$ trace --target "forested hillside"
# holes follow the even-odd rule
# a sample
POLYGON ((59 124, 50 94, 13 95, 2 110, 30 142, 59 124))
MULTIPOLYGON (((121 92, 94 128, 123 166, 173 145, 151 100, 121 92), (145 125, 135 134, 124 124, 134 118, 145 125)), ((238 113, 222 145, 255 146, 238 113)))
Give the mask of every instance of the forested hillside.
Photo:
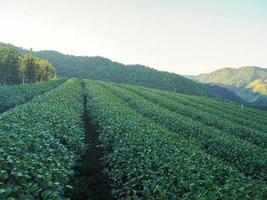
POLYGON ((196 80, 197 80, 204 83, 215 83, 233 87, 240 88, 245 87, 253 81, 256 80, 263 80, 267 79, 267 69, 253 66, 249 66, 247 67, 243 67, 235 69, 236 68, 223 68, 210 73, 202 74, 195 76, 196 80))
POLYGON ((142 65, 126 65, 116 62, 114 62, 109 59, 101 57, 81 57, 65 55, 54 51, 39 51, 34 53, 40 57, 47 59, 56 66, 59 76, 71 77, 88 78, 95 80, 100 80, 109 81, 117 83, 124 83, 148 87, 169 91, 200 96, 207 96, 227 101, 244 102, 244 100, 231 91, 226 88, 216 86, 212 86, 208 84, 202 84, 194 82, 189 79, 179 75, 172 73, 159 71, 142 65))
MULTIPOLYGON (((100 80, 109 81, 117 83, 124 83, 154 88, 169 91, 200 96, 206 96, 227 101, 232 101, 240 103, 245 101, 227 88, 206 84, 197 83, 188 78, 172 73, 155 70, 155 69, 141 65, 125 65, 103 57, 91 57, 81 56, 65 55, 56 51, 32 51, 32 54, 41 58, 46 59, 54 65, 56 69, 57 76, 67 77, 88 78, 95 80, 100 80)), ((29 50, 21 48, 17 48, 18 53, 22 55, 29 53, 29 50)))
MULTIPOLYGON (((207 96, 214 97, 214 94, 209 92, 207 88, 201 84, 195 82, 182 76, 172 73, 159 71, 142 65, 126 65, 116 62, 114 62, 109 59, 101 57, 93 57, 65 55, 61 53, 54 51, 33 51, 32 53, 37 56, 41 58, 46 59, 54 65, 56 69, 57 76, 65 77, 88 78, 95 80, 101 80, 114 82, 119 83, 124 83, 137 85, 160 89, 174 92, 178 92, 202 96, 207 96)), ((30 51, 22 48, 17 48, 18 53, 24 55, 30 51)), ((2 46, 7 44, 0 43, 2 46)))
POLYGON ((240 97, 234 92, 225 87, 219 86, 220 85, 208 84, 204 84, 204 85, 208 90, 209 92, 213 94, 215 98, 227 101, 231 101, 239 103, 248 103, 240 97))
POLYGON ((226 87, 236 93, 240 97, 246 101, 254 105, 261 107, 267 107, 267 68, 262 68, 251 66, 248 67, 243 67, 235 69, 233 68, 224 68, 219 70, 213 71, 215 72, 205 74, 201 74, 197 76, 189 76, 189 77, 202 83, 209 83, 218 85, 226 87))
POLYGON ((40 51, 34 53, 38 56, 47 59, 56 67, 58 76, 71 77, 85 78, 89 78, 95 80, 101 80, 114 82, 119 83, 125 83, 132 84, 165 90, 185 93, 190 94, 208 96, 209 94, 208 90, 203 86, 192 81, 182 76, 175 74, 166 72, 162 72, 142 65, 126 65, 116 62, 114 62, 109 59, 101 57, 81 57, 65 55, 54 51, 40 51))

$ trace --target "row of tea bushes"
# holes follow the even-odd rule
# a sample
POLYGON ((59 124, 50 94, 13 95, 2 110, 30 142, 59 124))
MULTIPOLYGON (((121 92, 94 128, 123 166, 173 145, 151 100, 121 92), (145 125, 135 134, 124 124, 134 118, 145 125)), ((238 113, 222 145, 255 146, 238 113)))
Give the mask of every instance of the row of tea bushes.
POLYGON ((57 87, 66 81, 66 79, 62 78, 53 80, 50 81, 37 83, 21 85, 7 86, 0 86, 0 113, 19 105, 27 102, 37 96, 57 87))
POLYGON ((208 126, 190 118, 175 112, 172 112, 165 108, 163 108, 158 104, 153 103, 134 93, 111 84, 101 83, 112 92, 121 98, 132 108, 141 114, 173 132, 178 134, 191 140, 195 140, 195 143, 208 153, 224 160, 232 165, 248 176, 267 182, 267 150, 233 136, 217 129, 208 126))
POLYGON ((111 88, 116 86, 108 88, 91 81, 86 81, 86 88, 88 96, 88 109, 92 119, 100 134, 100 139, 102 146, 106 151, 104 160, 108 165, 107 172, 113 184, 115 198, 131 199, 237 199, 263 199, 267 197, 267 187, 264 183, 248 178, 235 168, 201 150, 194 140, 193 141, 180 135, 167 130, 159 123, 155 123, 147 118, 131 109, 124 100, 110 92, 111 88))
MULTIPOLYGON (((249 123, 243 124, 239 124, 241 123, 235 121, 232 117, 225 118, 219 115, 205 111, 204 109, 199 109, 194 106, 189 104, 187 105, 181 102, 182 100, 178 98, 176 101, 171 100, 167 97, 154 93, 156 92, 145 90, 147 91, 130 86, 122 86, 126 89, 138 94, 146 99, 172 111, 188 117, 211 127, 214 127, 223 131, 260 146, 267 149, 267 128, 263 129, 258 129, 257 124, 253 126, 249 126, 248 127, 249 123)), ((239 118, 240 121, 243 118, 239 118)), ((261 126, 262 128, 265 126, 261 126)))
POLYGON ((3 199, 61 199, 65 187, 71 187, 67 185, 70 177, 73 175, 73 166, 83 148, 83 126, 80 117, 83 109, 82 105, 81 86, 79 80, 71 79, 66 82, 57 88, 36 98, 30 102, 4 113, 0 117, 0 197, 3 199))

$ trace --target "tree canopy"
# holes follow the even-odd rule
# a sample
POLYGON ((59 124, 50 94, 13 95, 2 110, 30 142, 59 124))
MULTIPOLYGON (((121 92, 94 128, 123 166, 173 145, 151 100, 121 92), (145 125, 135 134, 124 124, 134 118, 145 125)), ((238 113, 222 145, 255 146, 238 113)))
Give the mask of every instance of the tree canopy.
POLYGON ((20 65, 20 58, 16 51, 17 50, 13 47, 9 46, 8 47, 0 46, 0 83, 1 85, 6 84, 17 84, 21 82, 20 69, 19 71, 20 65))
POLYGON ((31 54, 31 52, 22 56, 19 55, 14 47, 10 46, 0 46, 0 83, 1 85, 5 84, 9 84, 32 83, 38 82, 47 81, 55 77, 55 69, 53 65, 48 62, 48 60, 39 58, 31 54))
POLYGON ((41 59, 32 55, 33 54, 25 54, 21 59, 21 72, 24 78, 24 81, 29 83, 45 81, 49 80, 55 76, 55 68, 45 59, 41 59))

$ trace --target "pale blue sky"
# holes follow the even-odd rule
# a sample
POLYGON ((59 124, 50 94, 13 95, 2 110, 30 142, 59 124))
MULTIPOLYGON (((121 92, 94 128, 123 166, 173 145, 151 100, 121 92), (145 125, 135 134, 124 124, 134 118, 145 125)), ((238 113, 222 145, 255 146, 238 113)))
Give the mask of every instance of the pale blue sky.
POLYGON ((195 74, 211 71, 223 67, 238 67, 246 65, 254 65, 267 67, 267 0, 0 0, 0 41, 35 50, 52 49, 68 54, 93 56, 97 55, 107 57, 113 60, 127 64, 141 63, 162 70, 183 74, 195 74))

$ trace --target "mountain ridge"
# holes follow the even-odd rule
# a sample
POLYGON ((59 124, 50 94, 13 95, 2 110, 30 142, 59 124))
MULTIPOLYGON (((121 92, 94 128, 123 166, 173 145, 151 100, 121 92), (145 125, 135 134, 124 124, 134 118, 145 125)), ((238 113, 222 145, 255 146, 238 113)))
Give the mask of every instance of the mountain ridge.
MULTIPOLYGON (((201 96, 207 96, 214 97, 214 94, 209 92, 207 88, 203 85, 195 82, 180 75, 168 72, 162 71, 157 70, 146 66, 137 64, 133 65, 125 65, 100 56, 88 57, 90 56, 82 56, 66 55, 57 51, 50 50, 38 51, 32 51, 14 46, 16 47, 19 54, 25 54, 31 52, 38 57, 46 59, 56 67, 57 76, 66 77, 86 78, 94 80, 100 80, 113 82, 118 83, 124 83, 137 85, 170 91, 201 96)), ((2 45, 8 45, 3 43, 2 43, 2 45)))
MULTIPOLYGON (((19 54, 26 54, 30 52, 39 57, 46 59, 56 67, 57 76, 68 77, 75 77, 84 79, 88 78, 94 80, 100 80, 118 83, 123 83, 147 87, 169 91, 200 96, 205 96, 218 99, 225 101, 232 101, 238 103, 243 103, 244 101, 234 93, 226 88, 206 84, 198 83, 184 76, 169 72, 157 70, 153 68, 138 64, 131 65, 131 64, 126 65, 118 62, 115 62, 110 59, 99 56, 83 56, 67 55, 54 50, 49 50, 33 51, 19 47, 14 46, 17 50, 19 54)), ((2 43, 2 45, 8 45, 3 43, 2 43)))
POLYGON ((237 87, 243 87, 247 85, 251 82, 258 79, 262 80, 267 79, 267 69, 265 68, 261 68, 257 66, 246 66, 238 68, 233 68, 227 67, 216 70, 210 73, 204 73, 193 77, 197 80, 201 82, 210 83, 217 83, 230 86, 237 87))
POLYGON ((197 81, 201 83, 209 84, 213 84, 225 87, 234 92, 240 97, 248 102, 256 105, 262 107, 267 107, 267 68, 263 68, 256 66, 245 66, 238 68, 224 68, 214 71, 210 73, 206 73, 191 77, 192 79, 197 81))

